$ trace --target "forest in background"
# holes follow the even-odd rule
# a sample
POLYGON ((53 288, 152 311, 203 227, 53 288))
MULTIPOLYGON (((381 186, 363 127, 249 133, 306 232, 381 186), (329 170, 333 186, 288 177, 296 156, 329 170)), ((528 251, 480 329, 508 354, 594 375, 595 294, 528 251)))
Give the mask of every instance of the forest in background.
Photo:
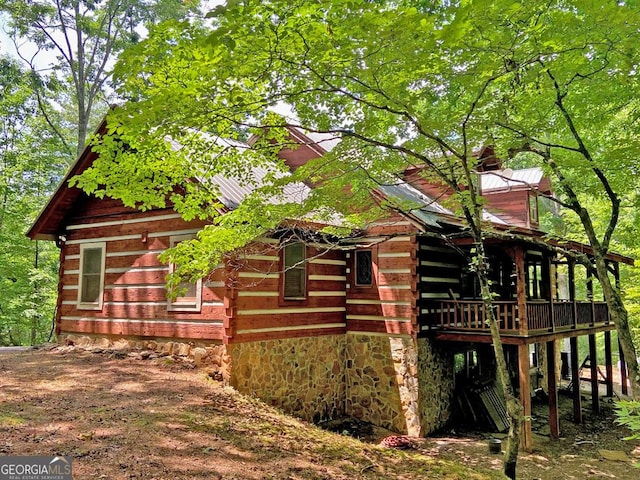
POLYGON ((117 0, 87 1, 45 0, 0 0, 2 27, 7 34, 3 52, 16 52, 0 56, 0 346, 19 345, 35 345, 52 339, 57 292, 59 252, 53 241, 30 241, 25 234, 85 145, 111 104, 119 100, 115 92, 118 86, 112 82, 112 68, 121 52, 140 41, 149 28, 164 21, 184 19, 199 12, 199 2, 194 0, 117 0))

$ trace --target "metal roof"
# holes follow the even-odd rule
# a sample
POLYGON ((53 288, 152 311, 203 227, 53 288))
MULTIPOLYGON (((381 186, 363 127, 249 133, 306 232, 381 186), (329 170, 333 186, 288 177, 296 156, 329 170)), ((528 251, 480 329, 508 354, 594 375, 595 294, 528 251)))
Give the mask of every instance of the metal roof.
POLYGON ((315 132, 301 131, 304 135, 313 141, 315 145, 321 146, 325 151, 330 152, 334 148, 340 143, 341 139, 337 134, 329 133, 321 133, 315 132))
MULTIPOLYGON (((216 186, 220 192, 219 200, 229 209, 236 209, 245 198, 259 188, 268 185, 264 180, 266 176, 270 174, 282 177, 286 173, 263 167, 253 166, 249 166, 249 171, 246 179, 241 180, 237 178, 222 175, 218 174, 206 180, 216 186)), ((301 203, 308 197, 310 190, 308 186, 301 182, 296 182, 285 185, 281 197, 273 197, 269 200, 274 203, 301 203)))
POLYGON ((541 182, 544 176, 542 170, 537 167, 517 170, 510 170, 510 169, 490 171, 485 172, 480 176, 481 180, 481 186, 483 192, 502 189, 506 190, 522 188, 529 188, 538 186, 541 182))
POLYGON ((452 214, 454 213, 441 205, 430 197, 404 181, 399 182, 394 184, 378 186, 378 188, 385 196, 394 198, 403 202, 411 202, 416 205, 416 209, 433 213, 452 214))
MULTIPOLYGON (((410 202, 416 205, 416 208, 411 209, 410 213, 429 226, 439 227, 438 222, 442 220, 437 214, 455 216, 454 212, 442 206, 436 201, 416 188, 405 182, 399 182, 395 184, 379 186, 378 190, 382 192, 386 197, 391 197, 403 202, 410 202)), ((502 225, 508 225, 504 220, 483 208, 483 220, 502 225)))

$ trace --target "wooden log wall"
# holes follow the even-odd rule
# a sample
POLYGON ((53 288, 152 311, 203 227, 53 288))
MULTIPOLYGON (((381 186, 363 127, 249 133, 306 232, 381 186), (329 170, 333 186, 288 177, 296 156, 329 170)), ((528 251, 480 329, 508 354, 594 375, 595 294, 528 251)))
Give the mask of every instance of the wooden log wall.
POLYGON ((344 334, 346 329, 345 318, 345 285, 346 281, 344 252, 335 250, 327 250, 327 245, 317 244, 307 244, 306 250, 307 260, 306 268, 307 280, 306 294, 304 299, 291 300, 283 298, 281 285, 282 281, 281 247, 278 239, 262 238, 249 247, 244 258, 239 258, 238 267, 234 273, 235 281, 234 301, 230 302, 228 339, 229 343, 233 343, 326 335, 344 334))
POLYGON ((181 311, 170 309, 166 295, 165 280, 170 268, 158 260, 158 255, 170 246, 172 236, 195 234, 204 226, 199 222, 185 222, 171 209, 142 213, 124 208, 117 202, 109 200, 93 200, 86 198, 70 219, 62 254, 64 260, 61 267, 62 290, 59 300, 58 325, 61 333, 213 340, 236 343, 288 338, 343 334, 347 331, 408 337, 417 331, 417 286, 416 267, 417 245, 414 226, 401 218, 375 224, 371 229, 374 283, 371 287, 356 287, 353 278, 353 256, 339 250, 328 250, 325 244, 307 244, 307 285, 304 299, 289 300, 282 297, 281 245, 276 238, 258 239, 241 258, 215 271, 202 285, 202 304, 199 311, 181 311), (104 242, 106 249, 104 300, 101 310, 78 309, 81 244, 104 242))
POLYGON ((223 340, 225 316, 224 300, 226 289, 222 271, 218 270, 202 283, 202 301, 200 311, 169 311, 164 279, 169 272, 168 266, 158 261, 158 254, 170 246, 170 236, 194 234, 204 225, 198 222, 185 222, 171 209, 142 213, 124 207, 117 201, 105 199, 101 200, 85 198, 69 219, 62 255, 61 275, 62 287, 58 302, 58 328, 60 333, 65 333, 210 340, 223 340), (104 242, 106 250, 103 304, 101 310, 78 309, 78 290, 81 244, 104 242))
POLYGON ((529 218, 529 189, 514 189, 506 191, 497 191, 483 192, 483 195, 487 201, 487 206, 491 211, 496 210, 501 212, 501 217, 510 224, 527 228, 534 228, 538 226, 538 221, 531 222, 529 218))
POLYGON ((353 332, 400 336, 409 336, 417 331, 417 318, 416 303, 417 297, 416 260, 417 246, 414 226, 401 217, 397 217, 375 224, 368 229, 369 238, 360 239, 359 244, 371 244, 373 264, 373 284, 369 286, 355 286, 355 255, 351 254, 347 260, 348 268, 347 310, 346 314, 347 330, 353 332))
POLYGON ((461 278, 462 258, 454 249, 443 244, 435 239, 421 237, 419 245, 418 255, 419 265, 418 269, 419 285, 419 299, 421 319, 420 323, 423 330, 428 329, 429 322, 436 322, 441 316, 441 305, 439 301, 451 299, 452 295, 456 299, 460 298, 462 289, 461 278))

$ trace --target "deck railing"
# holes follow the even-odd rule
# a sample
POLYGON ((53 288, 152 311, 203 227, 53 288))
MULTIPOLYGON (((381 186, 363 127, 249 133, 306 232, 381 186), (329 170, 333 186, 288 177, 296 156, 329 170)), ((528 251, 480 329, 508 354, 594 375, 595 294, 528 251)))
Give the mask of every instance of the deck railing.
MULTIPOLYGON (((606 302, 552 301, 531 301, 526 303, 526 326, 521 323, 519 315, 517 301, 494 301, 493 306, 501 332, 513 334, 525 334, 529 332, 554 332, 575 329, 580 327, 609 324, 610 320, 608 308, 606 302)), ((442 300, 425 303, 422 308, 422 322, 431 329, 470 331, 476 332, 489 330, 483 302, 478 300, 442 300)))

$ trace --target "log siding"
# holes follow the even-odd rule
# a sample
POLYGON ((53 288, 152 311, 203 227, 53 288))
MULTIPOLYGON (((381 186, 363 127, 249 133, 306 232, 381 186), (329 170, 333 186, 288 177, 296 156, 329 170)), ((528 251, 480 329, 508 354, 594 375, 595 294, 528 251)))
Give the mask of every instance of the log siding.
POLYGON ((226 319, 224 297, 227 290, 221 270, 216 270, 211 278, 203 282, 201 288, 202 300, 200 310, 196 312, 184 311, 167 301, 165 279, 170 267, 160 262, 157 256, 168 248, 172 237, 197 233, 205 224, 201 222, 185 222, 173 210, 162 210, 142 213, 128 209, 111 200, 88 199, 71 220, 65 232, 66 240, 62 246, 61 279, 62 288, 58 300, 58 333, 66 333, 136 337, 193 339, 223 341, 226 319), (78 309, 77 295, 80 270, 80 249, 82 245, 103 242, 106 247, 103 302, 100 309, 90 311, 78 309))
POLYGON ((408 337, 417 333, 417 313, 416 308, 417 288, 415 263, 417 246, 412 224, 399 217, 392 217, 386 221, 373 224, 368 230, 370 237, 363 239, 360 243, 371 245, 364 249, 372 251, 372 263, 373 281, 371 285, 355 285, 355 254, 348 257, 348 284, 346 304, 346 313, 347 331, 351 333, 408 337))

